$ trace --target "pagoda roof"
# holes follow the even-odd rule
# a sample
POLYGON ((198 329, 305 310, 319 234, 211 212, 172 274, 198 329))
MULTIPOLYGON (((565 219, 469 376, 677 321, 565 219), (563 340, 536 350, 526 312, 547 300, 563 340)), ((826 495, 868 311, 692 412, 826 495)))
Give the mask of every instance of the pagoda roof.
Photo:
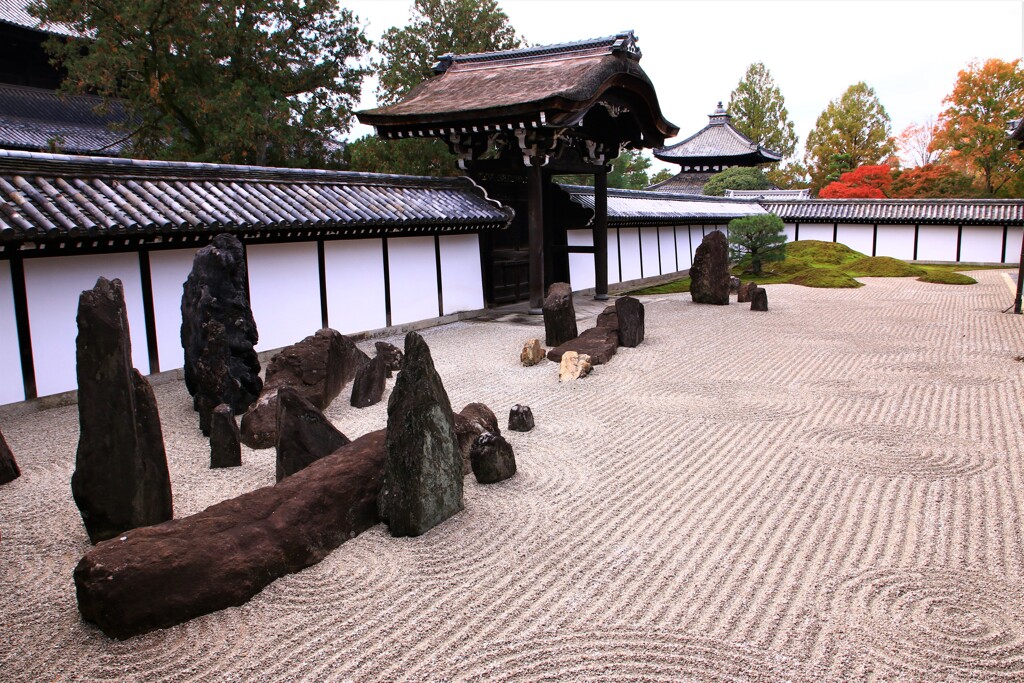
POLYGON ((732 126, 731 117, 719 101, 716 111, 709 115, 710 122, 706 127, 682 141, 673 145, 654 150, 654 155, 661 160, 686 166, 750 166, 781 161, 782 155, 759 145, 732 126))
POLYGON ((625 106, 638 117, 647 146, 656 146, 678 133, 678 128, 663 118, 653 84, 638 64, 641 54, 632 30, 610 36, 568 43, 495 52, 443 56, 434 68, 438 75, 423 82, 412 90, 398 103, 356 113, 362 123, 375 126, 379 135, 386 137, 417 135, 444 135, 447 131, 510 130, 517 128, 562 128, 579 124, 587 112, 600 101, 607 107, 625 106))

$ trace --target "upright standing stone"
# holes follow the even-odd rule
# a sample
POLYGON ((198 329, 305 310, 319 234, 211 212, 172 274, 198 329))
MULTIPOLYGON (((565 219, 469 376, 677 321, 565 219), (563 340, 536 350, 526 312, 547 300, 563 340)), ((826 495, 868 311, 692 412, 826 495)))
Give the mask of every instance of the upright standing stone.
POLYGON ((757 287, 753 292, 751 299, 751 311, 760 311, 764 312, 768 311, 768 306, 767 293, 765 288, 757 287))
POLYGON ((617 299, 615 305, 618 322, 618 335, 620 346, 635 347, 643 342, 645 334, 645 310, 643 304, 633 297, 628 296, 617 299))
POLYGON ((401 350, 389 343, 381 341, 375 342, 376 355, 381 356, 384 362, 386 370, 386 377, 391 378, 395 372, 400 370, 403 355, 401 350))
POLYGON ((212 243, 196 252, 193 267, 183 287, 181 339, 184 351, 184 374, 186 386, 194 399, 194 408, 200 412, 200 421, 207 435, 210 412, 220 403, 229 404, 236 415, 245 412, 258 396, 263 385, 259 376, 260 364, 254 347, 258 340, 258 333, 248 300, 247 272, 244 251, 238 239, 229 234, 219 234, 212 243))
POLYGON ((372 359, 358 370, 353 383, 350 403, 353 407, 362 408, 374 405, 381 400, 386 384, 386 359, 379 355, 372 359))
POLYGON ((448 396, 436 371, 426 342, 416 332, 409 332, 405 339, 405 351, 402 367, 389 400, 384 478, 378 501, 380 516, 386 521, 393 536, 418 536, 463 509, 463 466, 455 431, 453 414, 448 396))
POLYGON ((239 428, 237 424, 231 407, 226 404, 220 404, 212 411, 210 427, 210 443, 211 455, 210 468, 232 467, 241 465, 241 444, 239 428))
POLYGON ((318 408, 291 387, 282 387, 278 393, 276 478, 278 482, 348 444, 350 440, 331 423, 318 408))
POLYGON ((525 405, 515 404, 510 411, 508 421, 508 428, 512 431, 527 432, 532 430, 535 425, 534 417, 531 408, 525 405))
POLYGON ((17 465, 16 461, 12 452, 3 436, 2 432, 0 432, 0 485, 8 483, 12 481, 20 476, 20 470, 17 465))
POLYGON ((701 244, 697 247, 690 270, 691 286, 691 296, 694 303, 725 305, 729 304, 729 285, 730 281, 729 266, 728 243, 726 237, 721 231, 715 230, 705 236, 701 244))
POLYGON ((553 283, 549 289, 542 308, 545 327, 546 341, 547 346, 555 347, 578 336, 578 332, 572 296, 571 286, 567 283, 553 283))
POLYGON ((129 329, 122 286, 119 280, 109 281, 101 277, 94 288, 81 294, 78 312, 77 364, 80 437, 71 485, 74 498, 93 544, 111 538, 129 529, 160 523, 173 517, 171 488, 156 401, 149 383, 132 367, 129 329))

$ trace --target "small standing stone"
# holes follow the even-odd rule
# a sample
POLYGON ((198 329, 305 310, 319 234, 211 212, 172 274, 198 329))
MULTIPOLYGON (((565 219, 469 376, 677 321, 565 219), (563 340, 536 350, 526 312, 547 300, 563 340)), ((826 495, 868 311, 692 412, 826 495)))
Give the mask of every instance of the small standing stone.
POLYGON ((715 230, 706 235, 696 250, 690 271, 691 283, 691 296, 694 303, 721 305, 729 305, 729 284, 730 280, 729 267, 728 242, 722 231, 715 230))
POLYGON ((584 377, 589 374, 592 368, 590 357, 586 354, 581 354, 574 351, 568 351, 563 354, 560 362, 559 375, 559 381, 569 381, 578 379, 584 377))
POLYGON ((531 339, 526 342, 521 352, 520 359, 523 366, 526 367, 533 366, 542 361, 546 356, 546 351, 539 339, 531 339))
POLYGON ((578 336, 578 331, 570 283, 552 283, 543 304, 543 317, 545 326, 546 342, 548 346, 555 347, 578 336))
POLYGON ((403 356, 402 351, 395 346, 389 343, 381 341, 375 342, 376 355, 382 357, 386 371, 386 378, 391 378, 394 372, 399 372, 403 356))
POLYGON ((628 296, 617 299, 615 303, 618 322, 618 335, 620 346, 635 347, 643 342, 645 334, 645 310, 643 304, 633 297, 628 296))
POLYGON ((362 408, 370 406, 380 402, 385 388, 387 372, 386 360, 381 355, 377 355, 357 371, 353 383, 350 403, 353 407, 362 408))
POLYGON ((764 312, 768 311, 768 302, 766 289, 758 286, 754 291, 751 298, 751 311, 762 311, 764 312))
POLYGON ((514 454, 511 444, 500 435, 485 433, 475 439, 471 449, 471 463, 473 472, 478 482, 482 484, 496 483, 512 477, 516 472, 516 466, 514 454))
POLYGON ((221 404, 212 410, 210 428, 211 468, 233 467, 241 465, 241 452, 240 431, 230 406, 226 404, 221 404))
POLYGON ((508 421, 508 427, 510 431, 526 432, 530 431, 535 427, 534 417, 531 408, 528 406, 517 404, 510 409, 508 421))
POLYGON ((12 481, 20 476, 20 471, 15 460, 13 453, 4 439, 2 432, 0 432, 0 485, 8 483, 12 481))
POLYGON ((755 282, 751 281, 743 285, 741 285, 737 293, 737 303, 749 303, 753 292, 758 286, 755 282))
POLYGON ((333 453, 343 446, 349 444, 350 440, 331 423, 316 406, 291 387, 283 387, 278 391, 277 410, 277 443, 276 476, 278 482, 291 475, 305 468, 314 462, 333 453))

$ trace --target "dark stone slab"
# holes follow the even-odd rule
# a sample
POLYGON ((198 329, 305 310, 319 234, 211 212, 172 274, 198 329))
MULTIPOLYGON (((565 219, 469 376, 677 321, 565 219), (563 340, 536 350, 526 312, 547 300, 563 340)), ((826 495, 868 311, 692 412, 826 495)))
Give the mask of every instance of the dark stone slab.
POLYGON ((701 244, 697 247, 690 270, 691 286, 691 296, 694 303, 725 305, 729 304, 729 281, 730 283, 728 244, 726 237, 721 231, 715 230, 705 236, 701 244))
POLYGON ((500 435, 486 433, 477 437, 472 446, 471 453, 472 470, 478 482, 482 484, 496 483, 512 477, 516 472, 516 464, 512 446, 500 435))
POLYGON ((211 461, 209 467, 214 468, 241 466, 241 444, 239 428, 237 424, 231 407, 226 404, 221 404, 214 409, 211 415, 210 436, 211 461))
POLYGON ((549 288, 547 296, 544 300, 542 310, 545 327, 546 341, 547 346, 557 346, 577 337, 578 331, 572 296, 571 286, 567 283, 553 283, 549 288))
POLYGON ((547 355, 548 359, 554 362, 560 362, 563 354, 568 351, 573 351, 590 356, 590 364, 595 365, 607 363, 616 352, 619 346, 619 331, 612 328, 596 327, 586 330, 577 337, 553 349, 549 350, 547 355))
POLYGON ((333 425, 316 406, 291 387, 283 387, 278 390, 277 403, 278 410, 277 421, 277 441, 276 476, 278 482, 308 466, 313 462, 329 455, 351 441, 333 425))
POLYGON ((385 342, 379 341, 375 343, 376 355, 382 357, 385 365, 387 378, 391 378, 394 372, 400 371, 403 354, 401 350, 392 344, 385 342))
POLYGON ((470 403, 464 407, 462 411, 454 415, 454 421, 455 431, 463 464, 463 475, 469 474, 471 471, 470 453, 473 443, 479 435, 490 432, 491 433, 500 434, 497 417, 489 407, 481 403, 470 403))
POLYGON ((0 485, 8 483, 12 481, 20 476, 20 470, 16 462, 14 455, 3 436, 2 432, 0 432, 0 485))
POLYGON ((750 303, 753 291, 759 286, 754 282, 749 282, 740 286, 737 293, 737 303, 750 303))
POLYGON ((370 406, 380 402, 386 385, 386 361, 382 356, 377 356, 357 370, 352 389, 350 403, 353 407, 362 408, 370 406))
POLYGON ((526 432, 530 431, 535 427, 534 417, 531 408, 528 406, 517 404, 510 409, 508 421, 508 427, 510 431, 526 432))
POLYGON ((275 485, 262 488, 212 506, 196 515, 126 532, 123 541, 118 538, 97 545, 84 556, 73 573, 81 617, 97 625, 107 636, 122 639, 175 625, 198 616, 245 603, 275 579, 317 563, 338 546, 378 522, 377 502, 383 468, 385 435, 382 429, 364 436, 275 485))
POLYGON ((379 515, 386 521, 393 536, 418 536, 463 509, 463 483, 462 460, 455 432, 454 419, 448 396, 436 371, 426 342, 416 332, 409 332, 405 339, 405 353, 402 366, 389 400, 384 482, 379 499, 379 515))
POLYGON ((248 301, 247 270, 243 248, 238 239, 229 234, 220 234, 196 253, 191 271, 183 287, 181 340, 184 351, 184 374, 186 386, 194 401, 194 407, 200 414, 200 423, 204 434, 209 435, 209 415, 216 406, 226 402, 237 415, 245 412, 258 396, 263 384, 259 376, 260 366, 254 347, 258 340, 258 334, 248 301))
POLYGON ((615 303, 619 325, 618 330, 619 345, 626 347, 635 347, 643 342, 645 334, 645 310, 643 304, 633 297, 628 296, 617 299, 615 303))
POLYGON ((599 315, 596 322, 596 327, 605 327, 618 330, 619 326, 619 320, 615 304, 606 307, 599 315))
POLYGON ((753 292, 751 299, 751 311, 761 311, 765 312, 768 311, 768 302, 766 289, 758 286, 753 292))
POLYGON ((78 311, 77 365, 80 436, 71 488, 92 543, 111 538, 129 529, 160 523, 172 517, 172 495, 157 405, 150 385, 131 365, 130 336, 122 286, 119 280, 109 281, 101 277, 94 288, 81 293, 78 311))

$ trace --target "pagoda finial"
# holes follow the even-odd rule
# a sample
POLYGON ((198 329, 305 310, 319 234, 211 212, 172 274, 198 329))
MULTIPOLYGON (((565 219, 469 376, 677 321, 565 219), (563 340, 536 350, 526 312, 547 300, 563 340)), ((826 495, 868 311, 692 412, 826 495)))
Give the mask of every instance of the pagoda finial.
POLYGON ((710 123, 712 125, 725 125, 731 118, 727 110, 723 106, 722 101, 719 101, 716 109, 713 113, 709 115, 710 123))

